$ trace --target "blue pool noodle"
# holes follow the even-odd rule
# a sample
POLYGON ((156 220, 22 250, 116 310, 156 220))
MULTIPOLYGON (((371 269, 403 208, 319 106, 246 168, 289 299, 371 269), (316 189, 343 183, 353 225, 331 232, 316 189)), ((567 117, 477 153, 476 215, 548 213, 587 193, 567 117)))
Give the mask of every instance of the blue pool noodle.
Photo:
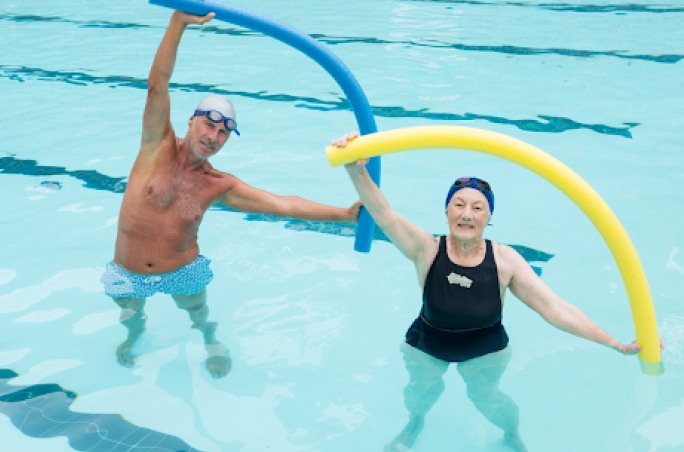
MULTIPOLYGON (((333 53, 323 45, 309 36, 292 27, 261 15, 231 5, 209 0, 149 0, 149 3, 202 16, 214 11, 216 19, 250 29, 272 37, 304 53, 324 68, 340 86, 351 105, 361 134, 363 135, 377 132, 377 127, 368 101, 358 82, 343 62, 333 53)), ((354 248, 358 252, 370 252, 375 224, 368 212, 362 208, 359 217, 354 248)), ((380 186, 380 157, 372 157, 366 166, 373 181, 380 186)))

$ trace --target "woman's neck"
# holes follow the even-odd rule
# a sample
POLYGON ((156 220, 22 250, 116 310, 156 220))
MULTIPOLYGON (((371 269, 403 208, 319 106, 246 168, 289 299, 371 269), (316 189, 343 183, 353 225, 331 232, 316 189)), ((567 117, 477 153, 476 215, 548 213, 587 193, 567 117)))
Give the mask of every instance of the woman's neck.
POLYGON ((486 244, 484 239, 480 237, 473 239, 459 239, 450 234, 447 238, 448 243, 447 250, 448 253, 453 260, 459 263, 470 263, 474 262, 479 263, 482 259, 486 250, 486 244))

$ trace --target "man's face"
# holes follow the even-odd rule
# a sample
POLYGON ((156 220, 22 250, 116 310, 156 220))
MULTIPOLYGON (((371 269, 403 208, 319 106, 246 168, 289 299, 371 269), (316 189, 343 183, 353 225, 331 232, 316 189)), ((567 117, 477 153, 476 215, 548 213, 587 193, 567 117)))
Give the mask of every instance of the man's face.
POLYGON ((196 116, 189 119, 188 139, 190 148, 197 158, 205 160, 214 155, 221 149, 230 136, 231 131, 226 128, 223 122, 215 123, 205 116, 196 116))

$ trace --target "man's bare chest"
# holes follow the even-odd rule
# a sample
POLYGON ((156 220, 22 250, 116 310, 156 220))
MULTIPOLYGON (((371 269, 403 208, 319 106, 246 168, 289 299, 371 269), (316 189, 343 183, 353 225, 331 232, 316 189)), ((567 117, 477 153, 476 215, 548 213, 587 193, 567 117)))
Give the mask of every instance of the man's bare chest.
POLYGON ((181 219, 199 221, 205 212, 213 203, 220 192, 220 187, 212 177, 203 172, 182 172, 162 171, 149 178, 145 186, 145 191, 144 195, 147 203, 153 210, 178 215, 181 219))

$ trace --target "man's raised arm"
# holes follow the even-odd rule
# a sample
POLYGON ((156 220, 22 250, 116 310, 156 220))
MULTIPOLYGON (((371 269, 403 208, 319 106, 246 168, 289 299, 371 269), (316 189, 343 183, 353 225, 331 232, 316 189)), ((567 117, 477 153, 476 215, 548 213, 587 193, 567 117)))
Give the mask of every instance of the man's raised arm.
POLYGON ((174 10, 168 26, 156 53, 148 78, 148 94, 143 119, 142 149, 148 149, 152 152, 157 149, 157 144, 162 141, 171 130, 170 115, 170 101, 168 88, 175 64, 178 47, 184 31, 188 24, 203 24, 209 21, 214 17, 214 13, 210 13, 205 16, 196 16, 174 10))

